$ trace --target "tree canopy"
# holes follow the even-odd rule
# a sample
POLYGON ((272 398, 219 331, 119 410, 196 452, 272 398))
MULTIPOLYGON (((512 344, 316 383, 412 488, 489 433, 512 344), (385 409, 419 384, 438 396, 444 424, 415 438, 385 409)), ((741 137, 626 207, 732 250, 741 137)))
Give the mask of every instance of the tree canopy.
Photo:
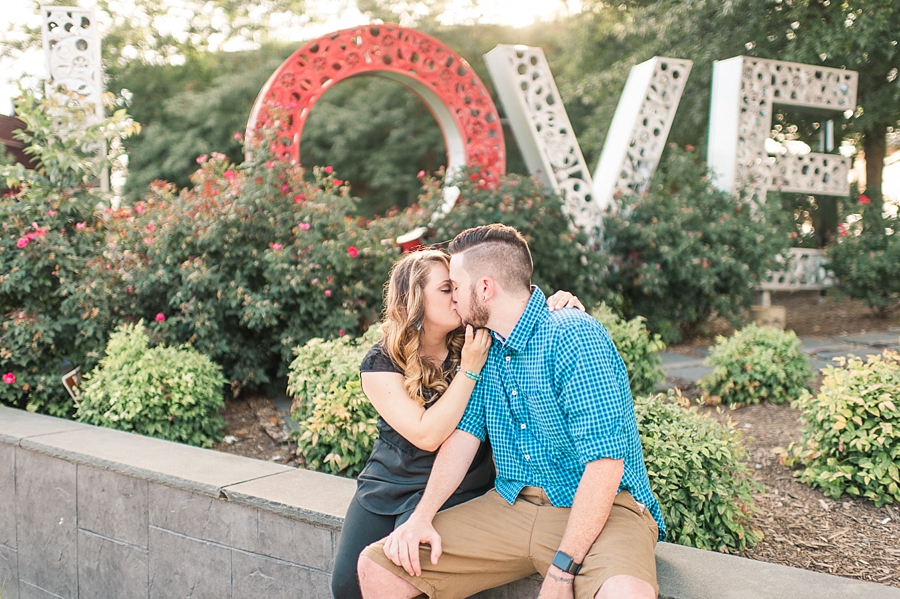
MULTIPOLYGON (((492 85, 481 56, 500 42, 543 46, 588 163, 596 163, 630 67, 657 55, 691 59, 694 63, 669 139, 682 145, 706 146, 712 62, 740 54, 855 70, 860 74, 857 112, 841 127, 867 154, 869 198, 880 203, 881 166, 886 150, 886 136, 900 125, 900 49, 900 8, 894 0, 627 0, 618 3, 584 0, 582 12, 523 29, 480 24, 448 27, 442 24, 446 0, 357 0, 356 7, 371 18, 415 26, 437 37, 467 59, 489 89, 492 85)), ((112 0, 96 1, 107 23, 103 49, 110 90, 131 90, 135 118, 145 126, 144 133, 128 142, 131 164, 130 195, 137 194, 151 179, 164 178, 184 186, 196 156, 216 150, 238 160, 241 148, 233 133, 242 131, 254 99, 269 74, 300 44, 263 43, 259 49, 238 53, 209 51, 265 41, 273 28, 311 20, 313 0, 264 0, 250 4, 243 0, 172 0, 163 3, 136 0, 132 19, 116 15, 112 0)), ((387 206, 415 186, 414 172, 443 163, 432 117, 399 88, 376 83, 347 82, 325 96, 314 111, 304 136, 304 159, 334 161, 361 192, 384 195, 374 203, 387 206)), ((525 171, 511 135, 506 135, 510 171, 525 171)), ((37 41, 34 31, 6 47, 7 54, 37 41)), ((797 137, 805 135, 801 121, 797 137)))

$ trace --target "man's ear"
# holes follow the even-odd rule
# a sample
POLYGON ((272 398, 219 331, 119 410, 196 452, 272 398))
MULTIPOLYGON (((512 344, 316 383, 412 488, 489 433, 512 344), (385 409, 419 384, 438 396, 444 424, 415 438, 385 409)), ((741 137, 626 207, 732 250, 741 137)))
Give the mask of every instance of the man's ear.
POLYGON ((490 277, 482 277, 478 282, 478 288, 483 301, 489 301, 496 295, 497 289, 496 281, 490 277))

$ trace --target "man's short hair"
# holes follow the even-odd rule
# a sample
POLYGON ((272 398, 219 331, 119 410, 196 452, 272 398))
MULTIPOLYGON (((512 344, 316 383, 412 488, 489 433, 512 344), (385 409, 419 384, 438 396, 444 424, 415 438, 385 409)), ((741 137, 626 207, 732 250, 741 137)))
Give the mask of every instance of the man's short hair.
POLYGON ((530 293, 533 270, 533 260, 526 240, 515 228, 497 223, 463 230, 449 243, 448 250, 451 255, 465 253, 464 269, 474 278, 478 278, 486 274, 498 282, 503 289, 508 292, 524 291, 530 293))

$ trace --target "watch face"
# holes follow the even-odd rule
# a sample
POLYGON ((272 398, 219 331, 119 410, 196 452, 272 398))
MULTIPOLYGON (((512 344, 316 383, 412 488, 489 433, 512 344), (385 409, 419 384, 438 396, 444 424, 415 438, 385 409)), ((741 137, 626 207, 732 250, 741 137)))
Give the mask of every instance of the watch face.
POLYGON ((557 552, 553 560, 552 565, 567 573, 576 574, 580 568, 581 565, 575 563, 573 558, 562 552, 557 552))

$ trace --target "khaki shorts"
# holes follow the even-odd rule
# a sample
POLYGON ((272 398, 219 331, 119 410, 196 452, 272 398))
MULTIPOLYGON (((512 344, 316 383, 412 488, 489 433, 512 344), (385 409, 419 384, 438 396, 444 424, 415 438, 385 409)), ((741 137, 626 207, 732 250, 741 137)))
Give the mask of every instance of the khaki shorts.
MULTIPOLYGON (((535 487, 525 487, 512 507, 493 489, 483 496, 437 514, 433 524, 442 537, 443 551, 436 567, 430 563, 430 546, 420 546, 421 577, 411 576, 390 561, 383 553, 383 540, 368 546, 362 554, 410 583, 432 599, 466 598, 478 592, 524 578, 535 573, 545 575, 562 539, 571 508, 553 507, 543 490, 535 487)), ((615 575, 630 575, 650 583, 658 593, 654 551, 659 531, 651 514, 626 491, 617 495, 606 524, 587 555, 574 585, 576 599, 592 599, 605 581, 615 575)))

